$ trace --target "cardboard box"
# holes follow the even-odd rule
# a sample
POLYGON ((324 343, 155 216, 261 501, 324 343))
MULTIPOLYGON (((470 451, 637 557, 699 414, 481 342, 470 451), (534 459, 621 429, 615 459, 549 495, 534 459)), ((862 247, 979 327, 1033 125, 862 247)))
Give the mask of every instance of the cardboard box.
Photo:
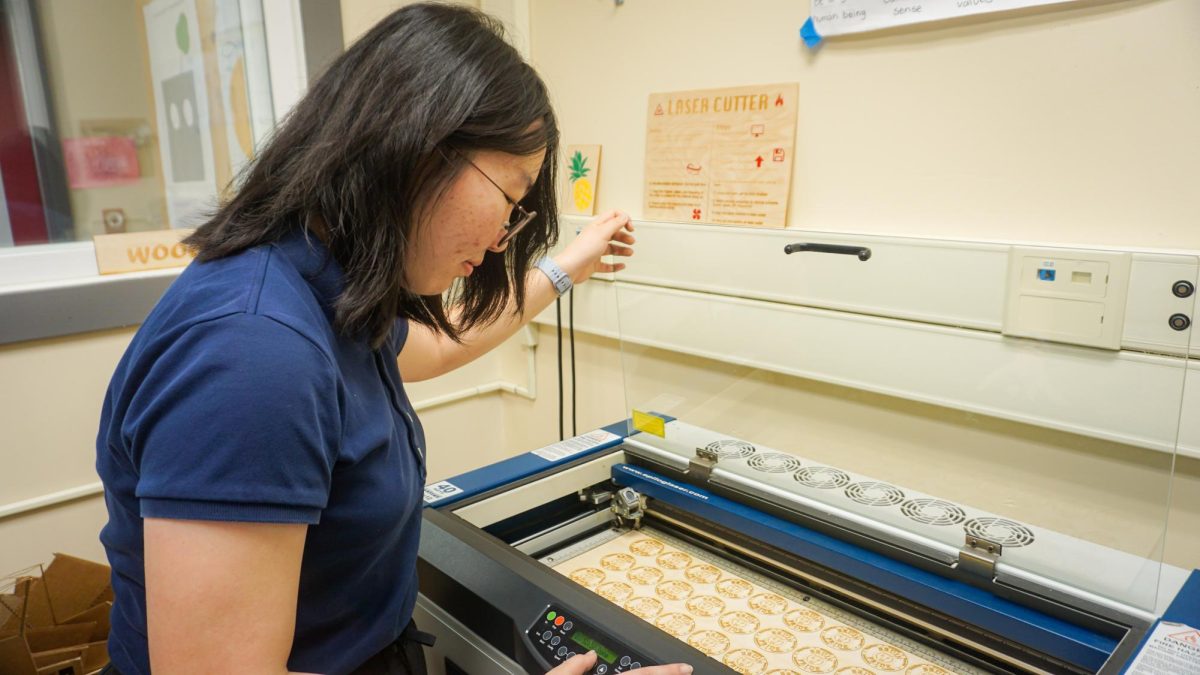
POLYGON ((57 553, 53 561, 43 569, 39 566, 0 578, 0 672, 4 675, 91 675, 108 664, 107 641, 113 596, 110 581, 111 570, 108 566, 57 553))

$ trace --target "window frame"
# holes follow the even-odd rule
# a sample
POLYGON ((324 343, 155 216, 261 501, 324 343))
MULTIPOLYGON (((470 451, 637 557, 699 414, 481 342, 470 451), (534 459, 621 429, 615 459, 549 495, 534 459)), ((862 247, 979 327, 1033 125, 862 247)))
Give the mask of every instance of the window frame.
MULTIPOLYGON (((107 275, 98 274, 94 244, 89 240, 0 247, 0 341, 0 345, 139 325, 182 268, 107 275)), ((307 89, 308 70, 304 36, 302 0, 261 0, 267 63, 275 119, 282 119, 307 89)), ((13 19, 26 25, 29 34, 37 34, 34 0, 21 0, 8 4, 19 9, 12 13, 13 19)), ((45 98, 43 62, 34 51, 33 65, 40 74, 36 93, 45 98)), ((28 57, 22 57, 22 88, 26 91, 28 57)), ((336 25, 324 24, 341 35, 340 13, 336 25)), ((49 115, 47 107, 38 114, 49 115)), ((2 30, 16 30, 5 25, 2 30)), ((33 114, 26 112, 27 122, 33 114)))

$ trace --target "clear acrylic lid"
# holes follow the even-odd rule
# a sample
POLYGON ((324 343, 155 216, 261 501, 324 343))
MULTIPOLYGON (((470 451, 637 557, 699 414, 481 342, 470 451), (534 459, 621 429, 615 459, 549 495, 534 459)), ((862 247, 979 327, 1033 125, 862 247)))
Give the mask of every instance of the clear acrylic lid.
POLYGON ((615 285, 627 408, 635 419, 633 441, 683 469, 702 447, 719 455, 711 479, 954 566, 969 536, 1002 545, 995 575, 1004 581, 1124 610, 1154 612, 1162 585, 1178 585, 1179 570, 1162 562, 1175 453, 1200 451, 1200 405, 1182 418, 1188 391, 1190 327, 1169 326, 1173 314, 1194 316, 1195 294, 1180 298, 1173 283, 1196 284, 1198 259, 1188 255, 1088 249, 1023 249, 1007 245, 725 228, 647 224, 638 227, 639 250, 615 285), (869 258, 808 250, 784 254, 788 242, 870 248, 869 258), (685 253, 658 244, 685 235, 696 245, 685 253), (1120 347, 1071 345, 1073 340, 1113 343, 1120 347))

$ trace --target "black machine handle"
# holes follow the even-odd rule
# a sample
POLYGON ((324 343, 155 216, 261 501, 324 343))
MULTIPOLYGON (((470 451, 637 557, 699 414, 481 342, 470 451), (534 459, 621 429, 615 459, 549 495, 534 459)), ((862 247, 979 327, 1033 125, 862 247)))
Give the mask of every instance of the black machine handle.
POLYGON ((870 249, 866 247, 809 243, 799 243, 789 244, 784 247, 785 254, 791 254, 797 252, 807 251, 849 255, 854 255, 858 257, 860 261, 866 261, 871 257, 872 253, 870 249))

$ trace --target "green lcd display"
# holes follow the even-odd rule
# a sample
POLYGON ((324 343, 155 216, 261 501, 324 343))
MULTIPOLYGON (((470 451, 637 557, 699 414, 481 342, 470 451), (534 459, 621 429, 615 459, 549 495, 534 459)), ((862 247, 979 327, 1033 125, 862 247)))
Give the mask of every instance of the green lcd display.
POLYGON ((585 649, 595 651, 598 657, 610 665, 617 659, 617 654, 590 636, 577 630, 571 636, 571 640, 578 644, 585 649))

